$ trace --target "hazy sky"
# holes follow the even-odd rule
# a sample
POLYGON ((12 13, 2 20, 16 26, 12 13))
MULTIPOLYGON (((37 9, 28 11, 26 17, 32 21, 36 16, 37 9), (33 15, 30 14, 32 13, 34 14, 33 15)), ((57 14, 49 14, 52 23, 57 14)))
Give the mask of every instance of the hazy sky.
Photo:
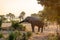
POLYGON ((22 12, 20 11, 25 11, 27 17, 28 14, 28 16, 32 13, 37 13, 38 11, 43 9, 44 8, 40 5, 36 3, 38 2, 35 0, 0 0, 0 14, 5 14, 12 13, 16 15, 16 16, 20 16, 18 15, 22 12))

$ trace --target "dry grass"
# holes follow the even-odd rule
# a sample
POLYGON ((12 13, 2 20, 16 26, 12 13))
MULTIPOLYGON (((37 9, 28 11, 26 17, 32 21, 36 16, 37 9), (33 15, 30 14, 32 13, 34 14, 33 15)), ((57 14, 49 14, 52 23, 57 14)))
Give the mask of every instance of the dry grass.
MULTIPOLYGON (((56 32, 57 28, 56 26, 58 25, 48 25, 50 26, 46 27, 46 30, 45 28, 43 33, 41 33, 39 32, 40 33, 36 34, 37 32, 36 32, 38 28, 36 27, 35 26, 35 31, 36 33, 33 33, 32 37, 28 40, 41 40, 39 39, 44 40, 44 36, 46 39, 45 35, 46 37, 47 35, 52 33, 53 34, 56 32)), ((31 26, 31 24, 25 23, 22 24, 25 26, 26 26, 26 31, 32 31, 31 26)), ((2 27, 10 27, 11 25, 11 23, 3 23, 2 27)), ((6 33, 5 35, 7 35, 6 33)))

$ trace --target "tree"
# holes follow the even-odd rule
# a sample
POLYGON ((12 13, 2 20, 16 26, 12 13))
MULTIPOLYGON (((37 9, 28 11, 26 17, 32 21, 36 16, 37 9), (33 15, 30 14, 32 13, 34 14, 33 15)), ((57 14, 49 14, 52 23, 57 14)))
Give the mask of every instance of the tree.
POLYGON ((43 13, 48 20, 56 21, 58 21, 56 22, 60 24, 60 20, 59 22, 60 18, 60 0, 37 0, 38 2, 38 4, 40 4, 46 7, 44 7, 43 13))
MULTIPOLYGON (((37 0, 38 2, 38 4, 40 4, 44 6, 44 9, 42 13, 44 14, 45 18, 49 19, 48 20, 52 22, 56 21, 59 26, 60 24, 60 0, 37 0)), ((58 28, 57 27, 57 29, 58 29, 58 28)))
POLYGON ((42 11, 39 11, 37 15, 39 16, 41 21, 45 21, 43 20, 46 19, 42 13, 42 11))
POLYGON ((19 16, 21 22, 22 19, 24 19, 25 13, 26 12, 22 11, 19 16))
POLYGON ((5 15, 0 15, 0 19, 2 19, 3 23, 6 19, 5 15))
POLYGON ((30 15, 33 17, 35 17, 39 16, 35 13, 30 15))
POLYGON ((9 18, 11 19, 9 20, 11 20, 16 17, 15 16, 15 15, 11 13, 5 15, 9 18))
POLYGON ((43 20, 46 19, 42 13, 42 11, 40 11, 36 14, 37 13, 31 14, 32 17, 36 17, 40 19, 41 21, 45 21, 43 20))

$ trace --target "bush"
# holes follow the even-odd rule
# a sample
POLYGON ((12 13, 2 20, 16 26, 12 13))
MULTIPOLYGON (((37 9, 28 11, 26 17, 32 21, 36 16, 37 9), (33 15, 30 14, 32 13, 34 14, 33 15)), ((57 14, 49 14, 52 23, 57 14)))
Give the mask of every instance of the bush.
POLYGON ((0 19, 0 31, 1 29, 2 23, 2 19, 0 19))
POLYGON ((9 35, 9 36, 8 40, 15 40, 16 38, 16 36, 12 31, 9 35))
POLYGON ((1 34, 0 32, 0 38, 4 37, 3 36, 2 32, 1 34))
POLYGON ((21 31, 25 31, 26 27, 21 24, 20 24, 19 28, 21 31))
POLYGON ((0 19, 0 28, 2 24, 2 19, 0 19))
POLYGON ((26 33, 23 33, 22 38, 21 40, 28 40, 28 38, 26 33))
POLYGON ((32 32, 28 31, 27 34, 28 39, 32 34, 32 32))
POLYGON ((21 32, 17 30, 13 33, 12 31, 9 35, 9 36, 8 40, 28 40, 32 34, 33 33, 29 31, 27 32, 21 33, 21 32))
POLYGON ((19 24, 19 22, 12 21, 12 25, 11 26, 15 29, 22 31, 25 31, 26 28, 24 28, 26 27, 21 24, 19 24))
POLYGON ((22 35, 20 31, 17 30, 13 33, 15 33, 16 37, 15 36, 16 40, 21 40, 22 39, 22 35))
POLYGON ((20 26, 19 25, 17 22, 12 21, 12 25, 11 26, 15 29, 20 26))
POLYGON ((27 33, 23 33, 22 38, 22 40, 28 40, 32 34, 32 32, 28 31, 27 33))

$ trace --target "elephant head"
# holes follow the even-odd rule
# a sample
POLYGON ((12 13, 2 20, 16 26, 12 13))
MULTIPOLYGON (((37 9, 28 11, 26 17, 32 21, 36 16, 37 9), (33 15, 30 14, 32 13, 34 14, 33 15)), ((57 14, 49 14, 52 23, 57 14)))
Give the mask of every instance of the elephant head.
POLYGON ((30 23, 29 20, 30 22, 30 17, 25 18, 23 21, 19 22, 21 23, 26 22, 30 23))

